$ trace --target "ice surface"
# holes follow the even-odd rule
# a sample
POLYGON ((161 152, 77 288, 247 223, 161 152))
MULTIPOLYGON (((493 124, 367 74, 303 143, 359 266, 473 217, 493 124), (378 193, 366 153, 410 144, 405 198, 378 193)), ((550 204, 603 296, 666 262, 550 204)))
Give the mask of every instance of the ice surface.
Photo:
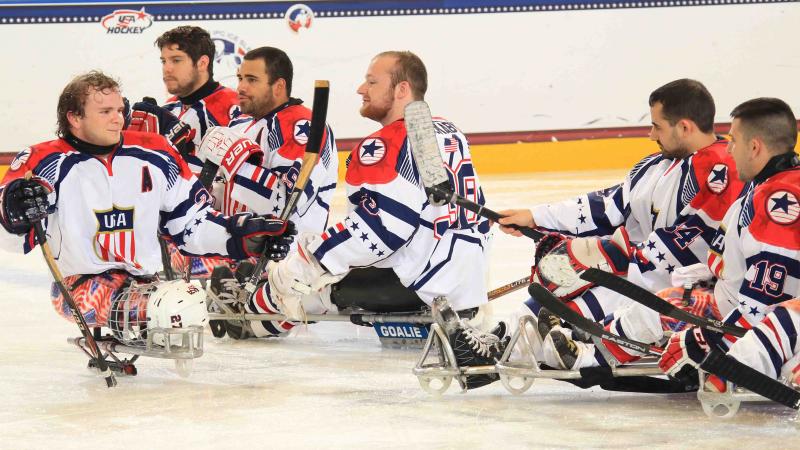
MULTIPOLYGON (((581 390, 563 382, 542 379, 521 397, 508 394, 499 383, 461 395, 455 385, 439 400, 422 391, 411 371, 420 351, 382 348, 371 329, 343 323, 314 324, 286 339, 254 341, 219 340, 206 333, 205 355, 196 361, 191 378, 178 378, 170 361, 147 359, 138 361, 139 376, 120 378, 117 388, 108 390, 102 380, 85 368, 87 358, 65 340, 79 335, 78 328, 57 316, 48 300, 50 277, 38 251, 26 256, 0 252, 0 303, 5 309, 0 318, 0 449, 40 448, 306 448, 594 448, 800 448, 796 423, 786 408, 768 404, 744 404, 736 417, 726 422, 707 419, 693 394, 663 396, 606 392, 598 389, 581 390)), ((486 177, 482 179, 491 208, 525 207, 610 185, 623 177, 622 171, 587 173, 537 174, 515 177, 486 177)), ((520 278, 528 272, 533 246, 524 239, 498 234, 493 244, 491 288, 520 278)), ((527 296, 520 291, 491 303, 491 310, 498 319, 509 316, 527 296)), ((340 194, 334 217, 341 217, 343 206, 340 194)))

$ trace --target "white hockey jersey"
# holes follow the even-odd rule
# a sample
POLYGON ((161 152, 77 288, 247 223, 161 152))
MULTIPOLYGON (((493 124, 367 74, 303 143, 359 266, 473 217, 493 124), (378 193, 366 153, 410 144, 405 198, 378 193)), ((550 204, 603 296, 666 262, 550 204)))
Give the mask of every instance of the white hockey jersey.
POLYGON ((740 195, 744 184, 738 178, 734 161, 726 151, 727 141, 719 140, 684 159, 669 159, 657 153, 646 157, 636 164, 621 184, 562 202, 537 206, 532 211, 535 222, 541 228, 579 236, 603 236, 612 234, 617 227, 624 225, 632 241, 640 249, 633 255, 627 278, 653 292, 671 287, 670 275, 675 268, 706 261, 710 244, 727 209, 740 195))
POLYGON ((709 266, 718 278, 714 294, 718 303, 727 302, 733 310, 726 318, 726 322, 749 328, 763 320, 772 305, 800 296, 800 208, 800 167, 776 173, 762 183, 754 184, 747 194, 732 206, 726 215, 713 244, 708 260, 709 266))
MULTIPOLYGON (((428 304, 437 296, 445 295, 457 310, 481 305, 487 301, 485 279, 488 269, 489 222, 466 210, 450 205, 432 207, 425 194, 406 134, 405 122, 401 119, 390 124, 361 141, 349 156, 346 179, 349 213, 345 219, 329 228, 308 247, 325 268, 334 275, 344 274, 353 268, 370 266, 393 269, 402 283, 414 291, 428 304)), ((466 137, 450 122, 437 117, 434 122, 442 155, 452 183, 457 193, 480 204, 485 204, 485 199, 471 157, 466 137)))
MULTIPOLYGON (((227 255, 231 237, 226 228, 229 218, 212 209, 209 195, 166 139, 158 134, 124 131, 120 143, 106 159, 79 152, 65 140, 59 139, 39 144, 24 150, 17 155, 3 181, 3 185, 30 172, 46 180, 54 189, 50 197, 51 211, 46 221, 47 235, 55 258, 64 276, 101 273, 113 269, 120 269, 135 275, 153 275, 162 268, 157 230, 169 236, 182 251, 197 255, 227 255)), ((35 243, 32 232, 27 236, 5 235, 3 240, 10 249, 30 251, 35 243)))
MULTIPOLYGON (((260 166, 244 163, 235 175, 232 184, 229 180, 223 187, 223 213, 230 214, 249 209, 259 214, 281 215, 287 200, 300 171, 310 130, 311 110, 302 105, 298 99, 291 99, 288 103, 282 105, 258 121, 247 116, 233 121, 230 127, 246 136, 258 144, 264 152, 264 159, 260 166)), ((328 126, 323 137, 318 160, 290 218, 300 232, 322 233, 327 225, 331 201, 336 187, 339 163, 333 131, 328 126)))

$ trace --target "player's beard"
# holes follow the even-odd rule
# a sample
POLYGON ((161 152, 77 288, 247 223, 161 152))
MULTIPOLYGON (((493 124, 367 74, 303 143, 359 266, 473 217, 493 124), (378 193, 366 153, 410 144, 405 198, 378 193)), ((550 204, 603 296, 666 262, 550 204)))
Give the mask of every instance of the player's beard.
POLYGON ((267 91, 266 97, 247 97, 248 101, 239 105, 242 113, 249 115, 257 119, 263 118, 268 113, 278 105, 274 105, 273 97, 271 93, 267 91))
POLYGON ((377 104, 371 101, 366 104, 361 106, 360 111, 361 116, 381 123, 386 116, 387 116, 393 105, 393 98, 391 90, 385 94, 382 104, 384 105, 377 104))
POLYGON ((676 159, 682 159, 693 153, 678 137, 674 130, 669 139, 673 142, 666 147, 660 140, 657 141, 662 155, 667 158, 676 159))
POLYGON ((175 95, 179 97, 187 97, 198 89, 199 89, 200 73, 198 69, 194 67, 191 73, 191 77, 188 81, 184 83, 180 83, 180 81, 176 79, 176 86, 172 89, 167 89, 170 94, 175 95))

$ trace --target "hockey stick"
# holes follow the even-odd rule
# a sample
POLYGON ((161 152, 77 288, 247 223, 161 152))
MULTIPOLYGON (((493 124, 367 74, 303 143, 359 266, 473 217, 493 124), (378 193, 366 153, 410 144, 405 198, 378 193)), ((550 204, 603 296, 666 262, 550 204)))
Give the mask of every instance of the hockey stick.
MULTIPOLYGON (((448 203, 452 203, 478 215, 496 222, 504 216, 457 194, 449 181, 438 144, 429 107, 424 101, 415 101, 408 104, 405 108, 405 122, 408 138, 411 143, 412 155, 420 172, 423 184, 432 204, 439 206, 448 203)), ((518 230, 524 235, 534 240, 540 239, 545 234, 527 226, 507 225, 511 228, 518 230)))
POLYGON ((701 363, 700 368, 734 383, 764 397, 788 407, 796 410, 800 409, 800 392, 746 365, 727 355, 716 350, 712 350, 701 363))
POLYGON ((530 283, 530 276, 526 276, 510 283, 504 285, 492 290, 487 293, 488 300, 491 301, 496 299, 500 297, 528 286, 530 283))
POLYGON ((660 314, 669 317, 697 326, 722 333, 740 337, 744 336, 746 330, 738 326, 726 324, 722 321, 698 316, 681 309, 643 288, 625 279, 608 272, 594 268, 590 268, 579 274, 581 278, 627 297, 636 302, 656 311, 660 314))
MULTIPOLYGON (((309 134, 300 170, 290 195, 289 195, 280 217, 282 221, 287 221, 296 208, 297 203, 310 177, 320 153, 326 126, 326 121, 329 93, 329 80, 316 80, 315 85, 312 114, 309 134)), ((255 292, 257 284, 268 262, 268 258, 263 254, 258 260, 254 270, 244 287, 246 292, 251 295, 255 292)))
POLYGON ((98 369, 101 375, 105 377, 106 384, 110 388, 116 386, 117 382, 102 354, 89 328, 70 293, 64 284, 62 275, 55 262, 41 221, 34 223, 34 228, 37 240, 44 256, 45 260, 59 290, 64 300, 70 308, 72 315, 90 349, 94 353, 93 357, 97 364, 98 369))
POLYGON ((661 356, 661 349, 652 345, 624 338, 608 331, 598 323, 588 319, 582 316, 570 308, 544 287, 537 283, 532 283, 528 289, 531 296, 543 306, 567 322, 583 330, 592 335, 611 342, 623 347, 642 353, 653 356, 661 356))

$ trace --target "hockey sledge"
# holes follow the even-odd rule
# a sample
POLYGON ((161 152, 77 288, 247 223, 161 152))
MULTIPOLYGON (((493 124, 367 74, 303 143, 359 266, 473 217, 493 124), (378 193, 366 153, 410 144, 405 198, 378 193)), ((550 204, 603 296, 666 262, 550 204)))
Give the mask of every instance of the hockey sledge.
MULTIPOLYGON (((160 328, 149 330, 145 337, 134 340, 121 340, 109 334, 103 335, 100 328, 94 328, 94 336, 104 360, 112 371, 120 375, 137 376, 138 370, 134 364, 141 356, 174 360, 175 370, 178 375, 185 378, 191 375, 195 359, 203 355, 203 327, 199 326, 189 326, 191 327, 170 329, 160 328), (163 341, 163 345, 154 343, 163 341)), ((66 340, 71 344, 75 345, 90 358, 88 365, 90 369, 98 368, 98 363, 88 349, 85 338, 82 336, 66 340)))

